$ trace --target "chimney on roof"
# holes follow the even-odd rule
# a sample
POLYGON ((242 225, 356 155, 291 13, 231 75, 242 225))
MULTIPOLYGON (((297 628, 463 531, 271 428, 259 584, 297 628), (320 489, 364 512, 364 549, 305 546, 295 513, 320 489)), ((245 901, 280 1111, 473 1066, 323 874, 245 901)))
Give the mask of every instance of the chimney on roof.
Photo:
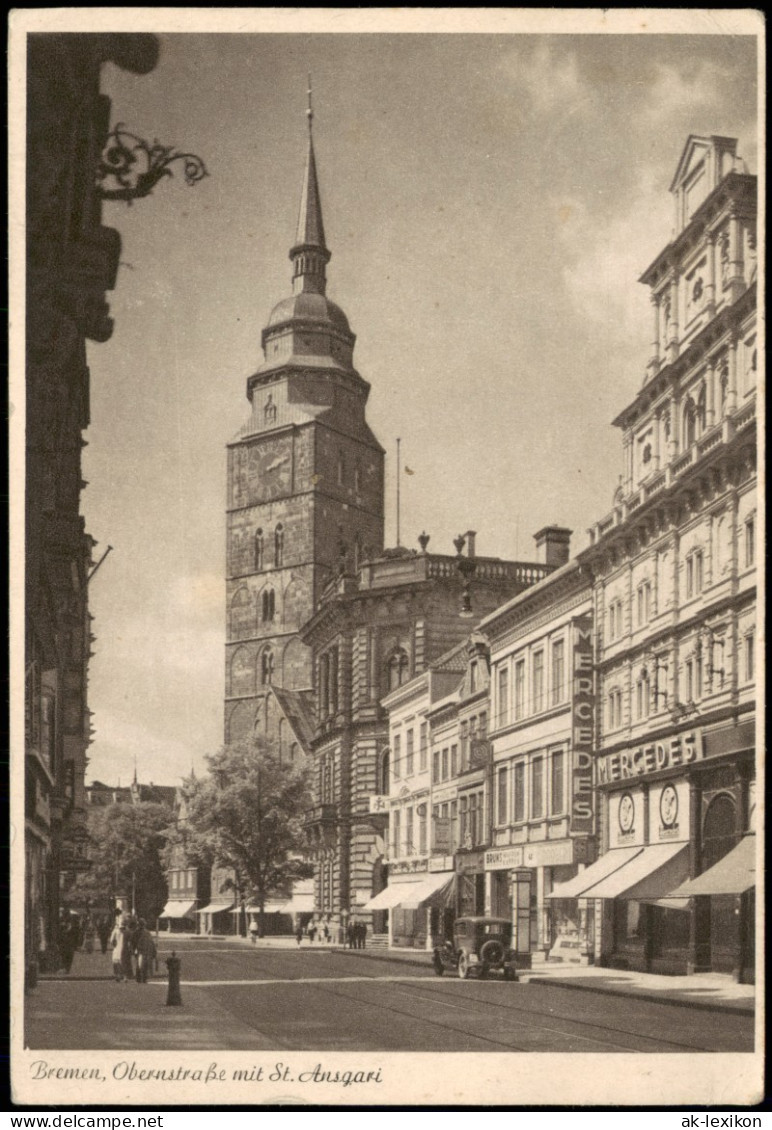
POLYGON ((475 558, 475 547, 476 531, 468 530, 465 535, 467 547, 467 554, 469 558, 475 558))
POLYGON ((557 567, 567 563, 570 556, 570 542, 572 531, 566 528, 557 526, 548 526, 543 528, 534 535, 538 562, 547 565, 557 567))

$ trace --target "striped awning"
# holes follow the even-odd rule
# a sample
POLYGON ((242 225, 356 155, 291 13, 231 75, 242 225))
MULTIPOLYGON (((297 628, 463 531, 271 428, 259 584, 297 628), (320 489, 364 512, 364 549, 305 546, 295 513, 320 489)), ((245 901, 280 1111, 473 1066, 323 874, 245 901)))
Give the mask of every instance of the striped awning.
POLYGON ((207 913, 211 914, 222 913, 231 910, 234 904, 231 900, 227 902, 214 902, 202 908, 197 911, 198 914, 203 914, 207 913))
POLYGON ((165 906, 158 918, 176 918, 181 919, 188 918, 192 918, 195 908, 195 903, 187 901, 170 900, 165 906))

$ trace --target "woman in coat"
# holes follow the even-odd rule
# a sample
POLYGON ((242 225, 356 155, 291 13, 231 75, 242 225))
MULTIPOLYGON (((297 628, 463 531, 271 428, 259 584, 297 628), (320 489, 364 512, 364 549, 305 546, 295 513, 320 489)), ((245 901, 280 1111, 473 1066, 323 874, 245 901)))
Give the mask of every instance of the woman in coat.
POLYGON ((115 924, 110 940, 114 976, 117 981, 124 981, 126 974, 126 962, 130 964, 131 960, 125 923, 122 917, 116 917, 115 924))
POLYGON ((145 919, 139 919, 138 928, 134 938, 134 948, 136 956, 136 980, 140 983, 147 983, 148 977, 152 974, 153 964, 156 953, 156 948, 152 936, 146 927, 145 919))

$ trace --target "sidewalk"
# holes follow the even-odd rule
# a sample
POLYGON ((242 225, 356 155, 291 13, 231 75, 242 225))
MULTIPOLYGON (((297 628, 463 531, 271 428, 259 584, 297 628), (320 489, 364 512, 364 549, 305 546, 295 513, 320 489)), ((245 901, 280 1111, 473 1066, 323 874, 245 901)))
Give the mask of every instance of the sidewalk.
MULTIPOLYGON (((686 1005, 698 1009, 753 1015, 755 1010, 756 986, 739 984, 726 974, 710 973, 676 976, 667 976, 563 963, 550 963, 542 961, 534 964, 533 969, 520 972, 520 983, 555 985, 565 988, 670 1004, 686 1005)), ((378 960, 400 961, 413 965, 431 967, 431 953, 414 949, 391 949, 387 950, 343 951, 357 957, 367 957, 378 960)))

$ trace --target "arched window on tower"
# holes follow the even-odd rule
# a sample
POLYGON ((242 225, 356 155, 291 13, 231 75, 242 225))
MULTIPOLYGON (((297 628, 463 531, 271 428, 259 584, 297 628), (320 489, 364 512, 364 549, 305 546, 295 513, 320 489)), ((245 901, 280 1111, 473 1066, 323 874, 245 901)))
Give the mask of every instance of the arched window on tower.
POLYGON ((282 567, 284 556, 284 532, 282 524, 280 522, 276 527, 274 540, 275 542, 275 567, 282 567))
POLYGON ((387 684, 389 691, 396 689, 405 683, 409 676, 409 664, 408 657, 404 649, 400 648, 393 652, 387 663, 387 684))
POLYGON ((275 613, 275 593, 273 589, 265 589, 262 595, 262 621, 269 622, 273 621, 275 613))
POLYGON ((267 649, 262 653, 261 666, 261 681, 262 685, 270 685, 272 681, 274 669, 274 657, 271 649, 267 649))
POLYGON ((254 568, 261 571, 264 567, 264 540, 262 528, 258 528, 254 537, 254 568))

